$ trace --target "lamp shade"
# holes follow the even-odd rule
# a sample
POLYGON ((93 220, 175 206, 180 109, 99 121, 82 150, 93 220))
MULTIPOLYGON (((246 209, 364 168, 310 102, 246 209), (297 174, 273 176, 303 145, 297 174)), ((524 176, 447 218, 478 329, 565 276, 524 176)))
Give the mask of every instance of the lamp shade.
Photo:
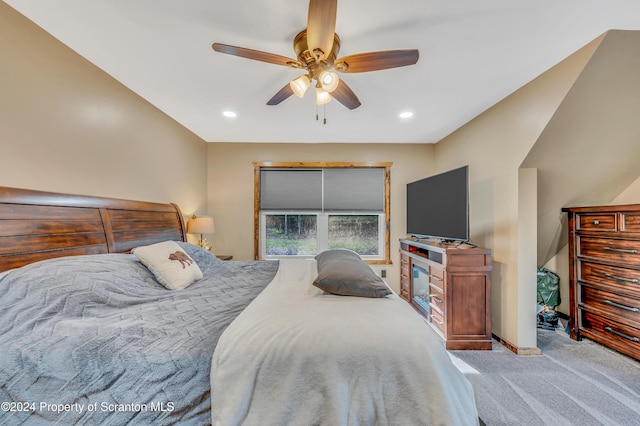
POLYGON ((338 86, 340 81, 338 76, 336 73, 332 72, 325 71, 319 75, 319 80, 322 87, 326 92, 333 92, 338 86))
POLYGON ((198 234, 210 234, 215 232, 214 218, 207 216, 201 216, 199 217, 194 217, 188 221, 187 228, 187 233, 198 234))
POLYGON ((323 105, 331 101, 332 98, 331 95, 320 87, 316 87, 316 104, 319 105, 323 105))
POLYGON ((311 79, 308 75, 304 75, 295 79, 290 82, 290 86, 297 97, 302 98, 309 87, 311 83, 311 79))

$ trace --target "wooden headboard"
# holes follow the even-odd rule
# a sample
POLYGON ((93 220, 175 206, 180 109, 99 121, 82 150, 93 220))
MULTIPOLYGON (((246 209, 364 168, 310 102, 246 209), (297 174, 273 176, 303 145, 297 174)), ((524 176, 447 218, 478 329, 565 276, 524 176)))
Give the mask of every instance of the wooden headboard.
POLYGON ((135 247, 167 240, 186 241, 186 232, 184 219, 177 205, 55 193, 4 187, 0 186, 0 272, 45 259, 63 256, 126 252, 135 247))

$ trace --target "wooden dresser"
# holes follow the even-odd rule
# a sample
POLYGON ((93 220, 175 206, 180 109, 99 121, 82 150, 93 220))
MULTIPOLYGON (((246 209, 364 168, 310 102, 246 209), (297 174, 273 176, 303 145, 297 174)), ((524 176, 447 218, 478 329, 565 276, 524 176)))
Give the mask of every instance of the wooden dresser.
POLYGON ((562 210, 568 213, 569 233, 570 291, 570 336, 578 341, 585 337, 640 360, 640 204, 632 205, 566 208, 562 210))
POLYGON ((491 350, 492 344, 490 307, 491 267, 491 250, 478 248, 471 245, 454 243, 450 244, 424 240, 416 241, 400 239, 401 265, 401 296, 426 318, 428 322, 445 341, 446 348, 453 350, 473 349, 480 350, 491 350))

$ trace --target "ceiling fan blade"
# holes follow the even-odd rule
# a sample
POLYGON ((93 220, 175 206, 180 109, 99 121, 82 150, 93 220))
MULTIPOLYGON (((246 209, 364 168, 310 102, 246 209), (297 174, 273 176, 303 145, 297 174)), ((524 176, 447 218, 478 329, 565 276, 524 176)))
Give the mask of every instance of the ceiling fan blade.
POLYGON ((212 47, 214 51, 255 60, 271 63, 278 65, 288 66, 294 68, 301 68, 302 64, 297 60, 290 58, 266 52, 217 43, 213 43, 212 47))
POLYGON ((351 110, 355 109, 361 105, 361 102, 355 94, 345 82, 341 78, 338 86, 332 93, 331 91, 331 96, 337 100, 346 107, 351 110))
POLYGON ((395 50, 374 52, 364 53, 352 55, 337 59, 334 64, 334 68, 339 71, 346 73, 356 73, 374 71, 410 65, 414 64, 418 61, 419 53, 415 48, 408 50, 395 50))
POLYGON ((326 59, 332 51, 335 33, 335 29, 337 10, 337 0, 310 0, 309 5, 307 29, 307 44, 312 54, 317 48, 323 52, 319 59, 326 59))
POLYGON ((273 96, 267 103, 267 105, 277 105, 288 98, 292 95, 294 94, 289 82, 284 87, 273 96))

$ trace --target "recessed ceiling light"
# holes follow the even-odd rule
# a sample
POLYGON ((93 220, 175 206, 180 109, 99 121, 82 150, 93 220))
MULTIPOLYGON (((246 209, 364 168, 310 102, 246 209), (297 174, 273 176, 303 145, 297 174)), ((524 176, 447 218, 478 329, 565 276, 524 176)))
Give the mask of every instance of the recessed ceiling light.
POLYGON ((237 114, 235 112, 231 111, 224 111, 223 114, 224 116, 229 118, 233 118, 237 117, 237 114))
POLYGON ((407 119, 413 117, 414 115, 414 113, 410 111, 404 111, 399 114, 399 117, 403 119, 407 119))

